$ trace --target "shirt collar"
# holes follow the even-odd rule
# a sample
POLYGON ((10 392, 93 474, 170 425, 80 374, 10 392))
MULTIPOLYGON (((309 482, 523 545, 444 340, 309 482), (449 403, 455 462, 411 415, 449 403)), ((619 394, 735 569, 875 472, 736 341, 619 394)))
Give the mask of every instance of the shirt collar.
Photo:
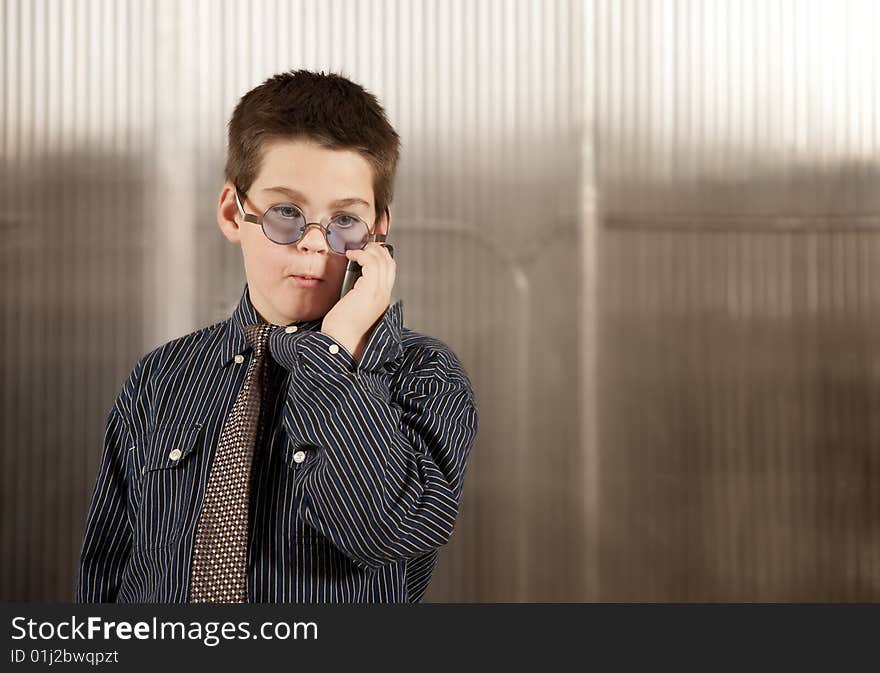
MULTIPOLYGON (((259 314, 252 304, 249 294, 249 287, 246 283, 241 297, 235 310, 225 323, 223 343, 217 367, 224 367, 230 363, 236 354, 243 354, 249 351, 251 347, 244 334, 244 327, 251 324, 267 322, 259 314)), ((323 321, 322 317, 311 320, 290 322, 289 325, 296 325, 299 331, 319 331, 323 321)))

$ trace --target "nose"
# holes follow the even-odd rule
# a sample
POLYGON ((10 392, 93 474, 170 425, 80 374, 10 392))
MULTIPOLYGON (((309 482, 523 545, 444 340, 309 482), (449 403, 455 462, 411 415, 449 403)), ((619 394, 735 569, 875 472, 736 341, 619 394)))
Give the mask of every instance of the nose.
POLYGON ((297 246, 301 251, 308 252, 326 252, 328 249, 327 241, 322 228, 320 224, 316 222, 306 224, 306 229, 303 236, 297 244, 297 246))

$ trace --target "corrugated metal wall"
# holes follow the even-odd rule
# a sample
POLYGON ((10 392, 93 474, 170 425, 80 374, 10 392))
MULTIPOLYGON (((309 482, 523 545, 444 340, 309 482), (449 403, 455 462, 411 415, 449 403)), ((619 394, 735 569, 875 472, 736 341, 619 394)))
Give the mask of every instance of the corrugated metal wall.
POLYGON ((0 539, 0 598, 7 600, 70 600, 86 505, 94 481, 107 413, 124 376, 147 344, 148 300, 154 293, 148 244, 155 198, 153 129, 154 81, 149 61, 153 42, 136 29, 143 7, 117 3, 16 2, 0 2, 0 130, 0 196, 2 315, 2 445, 0 539))
POLYGON ((428 600, 645 600, 878 598, 880 577, 876 441, 876 322, 880 153, 880 10, 874 2, 532 0, 230 2, 1 0, 0 11, 3 335, 2 460, 2 599, 63 601, 71 596, 84 512, 94 478, 106 414, 123 378, 140 355, 161 342, 227 316, 244 283, 240 253, 216 231, 214 208, 221 183, 226 121, 239 95, 275 72, 297 67, 342 71, 380 95, 404 141, 392 233, 398 252, 398 288, 408 325, 444 339, 461 355, 476 384, 482 419, 455 536, 443 554, 428 600))
POLYGON ((880 596, 880 459, 878 426, 880 214, 880 4, 873 2, 603 2, 597 4, 595 45, 597 173, 602 225, 596 255, 599 261, 598 374, 601 461, 600 598, 611 600, 877 600, 880 596))

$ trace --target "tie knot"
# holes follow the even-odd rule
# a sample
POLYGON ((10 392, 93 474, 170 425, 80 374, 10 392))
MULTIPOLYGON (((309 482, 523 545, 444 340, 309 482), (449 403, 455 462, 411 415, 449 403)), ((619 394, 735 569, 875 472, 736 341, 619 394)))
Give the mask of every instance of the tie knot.
POLYGON ((261 357, 265 353, 265 349, 268 337, 274 326, 269 323, 261 323, 257 324, 247 325, 244 329, 245 336, 249 344, 253 349, 256 357, 261 357))

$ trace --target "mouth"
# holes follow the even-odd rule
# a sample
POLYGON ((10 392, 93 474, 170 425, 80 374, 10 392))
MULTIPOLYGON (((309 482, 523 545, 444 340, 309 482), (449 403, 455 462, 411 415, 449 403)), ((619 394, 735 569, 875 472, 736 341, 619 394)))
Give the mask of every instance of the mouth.
POLYGON ((297 287, 310 288, 316 287, 324 281, 322 278, 308 275, 299 275, 293 274, 288 276, 297 287))

